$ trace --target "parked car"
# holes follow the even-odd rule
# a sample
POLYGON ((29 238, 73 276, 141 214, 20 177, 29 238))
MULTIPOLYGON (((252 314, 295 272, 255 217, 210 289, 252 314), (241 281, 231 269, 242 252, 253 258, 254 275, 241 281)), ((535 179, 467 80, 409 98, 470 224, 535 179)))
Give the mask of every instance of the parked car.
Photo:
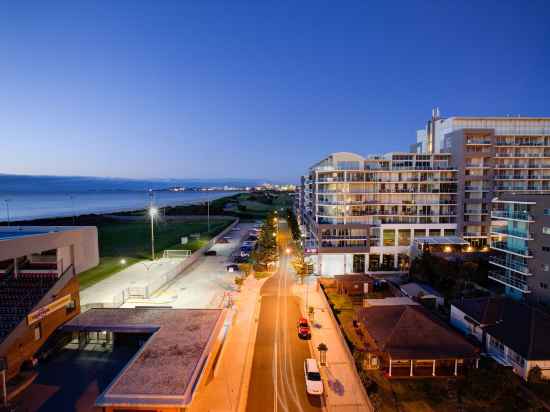
POLYGON ((303 317, 299 319, 297 328, 298 330, 298 336, 301 338, 306 339, 310 339, 311 337, 311 330, 308 322, 306 318, 303 317))
POLYGON ((226 270, 229 272, 233 272, 238 271, 240 270, 238 265, 236 264, 231 264, 226 266, 226 270))
POLYGON ((227 240, 231 240, 233 238, 230 236, 224 236, 223 239, 227 240))
POLYGON ((323 395, 323 385, 318 365, 316 359, 309 358, 304 360, 304 369, 306 388, 306 392, 311 395, 323 395))
POLYGON ((204 255, 209 256, 216 256, 217 254, 218 253, 214 250, 209 250, 205 252, 204 255))
POLYGON ((242 256, 238 255, 233 257, 233 262, 236 263, 246 263, 248 261, 247 257, 242 256))

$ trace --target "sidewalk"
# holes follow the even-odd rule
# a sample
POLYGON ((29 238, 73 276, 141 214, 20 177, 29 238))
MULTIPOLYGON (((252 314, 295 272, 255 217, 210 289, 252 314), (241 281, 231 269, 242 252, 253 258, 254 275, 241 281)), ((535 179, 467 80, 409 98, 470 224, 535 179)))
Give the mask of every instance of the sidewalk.
POLYGON ((321 367, 325 389, 325 399, 328 412, 347 412, 374 411, 355 369, 354 361, 341 334, 339 333, 338 326, 332 316, 331 310, 323 296, 316 279, 310 277, 308 285, 294 285, 294 293, 301 298, 301 310, 306 315, 306 290, 308 294, 308 305, 315 308, 314 320, 312 328, 311 348, 315 358, 319 361, 319 352, 316 347, 322 342, 328 346, 327 357, 327 367, 321 367))
POLYGON ((235 305, 228 315, 228 320, 231 324, 217 364, 214 370, 214 375, 196 395, 190 408, 189 412, 233 412, 238 410, 239 406, 243 404, 242 397, 246 397, 248 393, 248 385, 257 325, 257 320, 259 309, 260 289, 266 279, 257 280, 252 276, 248 276, 242 286, 240 294, 235 298, 235 305))

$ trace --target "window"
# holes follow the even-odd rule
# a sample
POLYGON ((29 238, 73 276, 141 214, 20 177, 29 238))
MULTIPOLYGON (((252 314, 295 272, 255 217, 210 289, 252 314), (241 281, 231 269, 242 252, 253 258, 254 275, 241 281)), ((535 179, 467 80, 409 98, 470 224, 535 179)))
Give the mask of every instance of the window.
POLYGON ((411 231, 408 229, 399 229, 398 232, 398 245, 401 246, 409 246, 411 241, 411 235, 410 237, 411 231))
POLYGON ((550 216, 550 208, 546 208, 545 210, 544 208, 544 215, 549 216, 550 216))
POLYGON ((384 230, 383 233, 383 245, 386 246, 395 246, 395 231, 393 230, 384 230))
POLYGON ((540 285, 541 288, 544 289, 548 289, 548 284, 546 283, 541 282, 540 285))
POLYGON ((34 330, 34 340, 37 341, 41 339, 41 328, 40 323, 34 330))
POLYGON ((550 227, 543 227, 542 229, 542 233, 545 234, 550 235, 550 227))
POLYGON ((543 271, 546 272, 550 271, 550 265, 548 264, 543 264, 542 267, 543 271))
POLYGON ((545 252, 550 252, 550 246, 542 246, 542 251, 545 252))

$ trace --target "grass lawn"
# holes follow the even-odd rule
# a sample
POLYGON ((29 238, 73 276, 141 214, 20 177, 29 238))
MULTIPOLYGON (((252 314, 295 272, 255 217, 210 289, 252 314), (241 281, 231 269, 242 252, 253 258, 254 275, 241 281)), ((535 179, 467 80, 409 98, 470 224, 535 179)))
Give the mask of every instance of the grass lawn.
MULTIPOLYGON (((129 265, 144 259, 150 259, 151 246, 150 239, 150 225, 148 220, 133 222, 112 221, 98 225, 98 236, 100 251, 100 264, 94 268, 79 274, 80 286, 82 290, 116 273, 129 265), (120 265, 120 259, 126 259, 126 265, 120 265)), ((224 229, 233 220, 229 218, 225 220, 212 220, 210 226, 210 232, 207 231, 207 221, 200 220, 169 222, 159 222, 155 224, 155 254, 157 258, 162 256, 163 251, 167 249, 186 249, 194 251, 205 245, 209 239, 224 229), (180 240, 182 236, 188 236, 195 233, 201 234, 200 239, 190 239, 186 245, 181 245, 180 240)))

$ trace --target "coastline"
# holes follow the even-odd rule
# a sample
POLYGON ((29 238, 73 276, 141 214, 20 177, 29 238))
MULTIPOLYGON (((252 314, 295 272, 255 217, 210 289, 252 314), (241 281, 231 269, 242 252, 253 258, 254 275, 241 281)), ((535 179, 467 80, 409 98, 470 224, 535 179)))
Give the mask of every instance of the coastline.
MULTIPOLYGON (((31 216, 14 216, 12 212, 9 222, 11 226, 46 225, 50 224, 55 225, 63 224, 64 225, 71 224, 73 220, 78 221, 77 225, 82 225, 81 221, 95 221, 102 218, 107 218, 107 215, 126 214, 137 214, 144 213, 147 208, 146 203, 141 207, 136 205, 127 207, 93 207, 81 209, 75 212, 67 209, 60 211, 31 216)), ((225 198, 229 198, 244 192, 228 191, 214 192, 207 194, 205 198, 178 201, 173 199, 162 200, 157 198, 155 202, 155 207, 162 209, 177 209, 191 207, 205 204, 209 200, 211 204, 225 198)), ((0 220, 0 226, 8 225, 7 214, 2 212, 0 220)))

